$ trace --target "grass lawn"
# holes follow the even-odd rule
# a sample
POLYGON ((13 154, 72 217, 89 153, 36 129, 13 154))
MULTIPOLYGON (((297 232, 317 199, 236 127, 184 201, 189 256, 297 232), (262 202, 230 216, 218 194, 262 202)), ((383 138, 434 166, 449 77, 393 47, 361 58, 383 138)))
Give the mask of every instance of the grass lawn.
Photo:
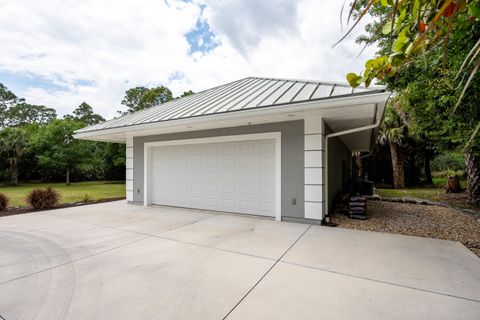
POLYGON ((72 183, 69 185, 65 185, 65 183, 26 183, 15 186, 4 187, 0 187, 0 192, 5 194, 10 199, 9 206, 26 206, 25 197, 31 191, 36 188, 44 188, 50 186, 60 192, 60 203, 70 203, 84 201, 87 196, 89 200, 96 200, 121 197, 125 196, 125 182, 93 181, 92 181, 90 182, 84 182, 72 183))
MULTIPOLYGON (((377 189, 378 194, 383 197, 397 197, 401 198, 406 197, 423 199, 437 202, 442 201, 442 197, 445 193, 445 187, 447 182, 447 178, 433 178, 435 187, 428 187, 424 188, 420 187, 400 189, 377 189)), ((463 189, 467 188, 466 187, 466 180, 460 180, 460 184, 463 189)))
POLYGON ((442 188, 412 188, 410 189, 376 189, 377 193, 382 197, 392 197, 403 198, 403 197, 423 199, 433 201, 437 201, 435 202, 441 201, 441 197, 446 191, 442 188))

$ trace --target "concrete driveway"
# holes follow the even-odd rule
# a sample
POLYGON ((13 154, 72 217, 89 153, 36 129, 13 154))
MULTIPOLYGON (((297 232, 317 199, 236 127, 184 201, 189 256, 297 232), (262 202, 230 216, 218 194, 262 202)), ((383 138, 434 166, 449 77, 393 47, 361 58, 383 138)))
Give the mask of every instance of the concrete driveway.
POLYGON ((265 219, 177 208, 133 206, 122 201, 0 218, 0 319, 204 319, 370 319, 480 319, 480 259, 460 244, 447 241, 279 222, 265 219))

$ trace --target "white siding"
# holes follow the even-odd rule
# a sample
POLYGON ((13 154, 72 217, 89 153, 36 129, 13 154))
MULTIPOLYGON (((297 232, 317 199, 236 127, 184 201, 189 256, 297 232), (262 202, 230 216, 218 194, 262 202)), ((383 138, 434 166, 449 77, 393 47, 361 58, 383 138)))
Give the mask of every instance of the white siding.
POLYGON ((133 201, 133 137, 127 137, 126 142, 126 197, 127 201, 133 201))
POLYGON ((305 158, 305 187, 304 191, 305 201, 305 218, 309 219, 320 220, 324 218, 323 173, 324 175, 323 160, 324 155, 323 142, 324 138, 323 119, 316 117, 305 118, 304 134, 305 148, 304 154, 305 158))

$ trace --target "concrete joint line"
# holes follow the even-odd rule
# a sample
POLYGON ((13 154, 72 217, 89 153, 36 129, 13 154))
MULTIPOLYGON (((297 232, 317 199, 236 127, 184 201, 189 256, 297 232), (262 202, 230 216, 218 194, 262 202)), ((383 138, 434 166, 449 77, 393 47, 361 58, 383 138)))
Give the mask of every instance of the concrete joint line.
POLYGON ((262 259, 268 260, 275 261, 275 259, 268 258, 240 252, 236 251, 219 248, 212 246, 195 243, 171 238, 163 236, 161 235, 171 231, 175 230, 191 225, 198 223, 198 222, 207 220, 215 217, 221 214, 214 214, 214 215, 201 219, 191 223, 187 223, 180 225, 175 228, 153 234, 146 233, 123 229, 101 224, 93 223, 71 218, 59 217, 57 215, 57 218, 74 222, 77 222, 104 228, 145 236, 143 239, 150 237, 156 238, 164 240, 187 244, 190 245, 212 249, 224 252, 232 253, 262 259))
POLYGON ((296 266, 303 267, 316 270, 340 275, 352 278, 355 278, 375 282, 383 284, 395 286, 424 292, 439 295, 475 302, 480 303, 480 300, 473 299, 454 295, 450 294, 433 291, 425 289, 419 288, 414 287, 381 280, 365 277, 360 276, 347 273, 339 272, 329 269, 325 269, 317 267, 300 264, 292 262, 280 261, 282 263, 296 266))
POLYGON ((225 316, 223 319, 224 320, 232 313, 255 288, 266 276, 280 261, 306 233, 311 227, 313 225, 309 225, 306 229, 292 244, 272 265, 260 278, 247 292, 233 307, 225 316))

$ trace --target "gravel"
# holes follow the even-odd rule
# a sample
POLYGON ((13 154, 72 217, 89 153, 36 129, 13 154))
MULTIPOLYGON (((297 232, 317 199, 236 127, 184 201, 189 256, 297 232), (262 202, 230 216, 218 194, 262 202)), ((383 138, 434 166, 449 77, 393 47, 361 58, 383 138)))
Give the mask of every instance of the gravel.
POLYGON ((480 220, 477 215, 470 214, 455 209, 436 206, 382 201, 368 201, 367 220, 354 220, 345 215, 338 213, 331 214, 331 222, 336 223, 338 227, 352 229, 382 232, 439 239, 455 241, 459 241, 473 252, 480 257, 480 220))

